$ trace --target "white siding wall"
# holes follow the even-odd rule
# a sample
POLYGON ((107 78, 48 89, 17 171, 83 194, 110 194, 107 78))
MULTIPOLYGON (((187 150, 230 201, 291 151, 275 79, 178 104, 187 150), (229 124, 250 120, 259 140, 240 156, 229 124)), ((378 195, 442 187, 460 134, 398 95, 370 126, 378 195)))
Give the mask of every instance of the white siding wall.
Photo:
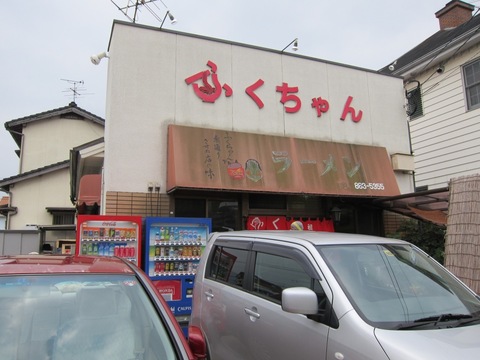
POLYGON ((466 101, 462 76, 462 66, 479 56, 480 46, 453 57, 445 66, 445 71, 441 74, 435 73, 435 68, 430 68, 416 79, 422 84, 422 92, 424 115, 416 119, 410 121, 412 145, 415 156, 415 174, 416 186, 427 186, 431 189, 447 186, 450 179, 465 175, 480 173, 480 109, 467 111, 466 101))
MULTIPOLYGON (((407 120, 404 110, 403 81, 398 78, 380 75, 374 72, 256 49, 188 36, 179 35, 147 28, 116 23, 113 28, 109 50, 105 136, 105 191, 122 191, 145 192, 149 182, 159 182, 162 193, 165 189, 167 150, 167 125, 174 124, 321 140, 386 147, 389 153, 410 153, 407 120), (202 102, 185 82, 185 78, 209 69, 206 64, 210 60, 218 66, 217 73, 220 83, 229 85, 233 90, 233 97, 221 96, 214 104, 202 102), (281 94, 274 90, 283 82, 300 89, 296 95, 302 99, 301 111, 288 115, 280 101, 281 94), (363 111, 363 119, 356 124, 349 116, 344 122, 340 118, 348 96, 354 97, 352 106, 363 111), (255 91, 266 105, 261 110, 245 93, 245 88, 259 79, 264 80, 264 85, 255 91), (315 96, 328 100, 331 109, 318 118, 310 103, 315 96)), ((410 175, 398 174, 399 185, 403 193, 413 191, 410 175)))

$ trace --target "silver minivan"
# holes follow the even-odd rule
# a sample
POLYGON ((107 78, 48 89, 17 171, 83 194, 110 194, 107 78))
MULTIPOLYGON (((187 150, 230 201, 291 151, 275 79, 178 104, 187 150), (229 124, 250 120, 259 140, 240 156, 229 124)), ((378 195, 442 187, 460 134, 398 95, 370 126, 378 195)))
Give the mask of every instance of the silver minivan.
POLYGON ((356 360, 370 359, 403 360, 480 359, 480 298, 447 270, 421 250, 406 241, 361 235, 304 231, 237 231, 211 234, 198 268, 194 285, 192 314, 190 326, 202 330, 207 341, 209 358, 213 360, 301 359, 356 360))

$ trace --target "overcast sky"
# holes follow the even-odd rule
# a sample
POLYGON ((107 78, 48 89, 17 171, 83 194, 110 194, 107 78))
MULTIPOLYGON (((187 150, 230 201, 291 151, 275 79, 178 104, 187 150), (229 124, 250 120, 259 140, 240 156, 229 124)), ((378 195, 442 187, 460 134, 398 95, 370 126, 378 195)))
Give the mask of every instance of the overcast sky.
MULTIPOLYGON (((178 21, 174 26, 166 19, 164 28, 273 49, 281 50, 295 38, 299 39, 298 54, 376 70, 388 64, 439 30, 438 20, 434 15, 450 0, 274 0, 159 0, 149 5, 161 21, 169 8, 178 21)), ((90 56, 107 50, 113 19, 130 21, 115 5, 125 7, 129 0, 25 0, 3 1, 0 25, 0 122, 0 179, 18 175, 18 159, 15 153, 16 145, 3 124, 11 120, 66 106, 73 100, 71 89, 73 84, 64 80, 83 81, 79 89, 82 96, 75 100, 78 106, 101 117, 105 116, 106 77, 108 62, 104 61, 97 67, 90 62, 90 56)), ((137 15, 137 24, 160 26, 160 21, 144 8, 137 15)), ((470 2, 478 6, 479 0, 470 2)), ((133 10, 128 13, 133 18, 133 10)))

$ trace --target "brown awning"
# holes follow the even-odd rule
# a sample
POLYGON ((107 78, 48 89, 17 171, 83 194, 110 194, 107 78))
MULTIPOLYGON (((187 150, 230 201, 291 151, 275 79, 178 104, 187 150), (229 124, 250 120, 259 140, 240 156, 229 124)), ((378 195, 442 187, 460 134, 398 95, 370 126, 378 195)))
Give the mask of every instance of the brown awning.
POLYGON ((80 206, 91 206, 96 204, 100 206, 101 194, 101 180, 102 178, 100 174, 90 174, 88 175, 84 175, 80 180, 78 195, 77 203, 76 204, 77 208, 80 206))
POLYGON ((376 204, 387 210, 419 220, 431 222, 440 225, 444 226, 447 224, 447 220, 449 204, 449 187, 423 191, 381 199, 374 200, 374 204, 376 204))
POLYGON ((381 197, 399 195, 400 193, 387 151, 382 147, 348 144, 220 130, 170 125, 168 135, 168 161, 167 192, 180 188, 193 188, 225 190, 270 192, 381 197))

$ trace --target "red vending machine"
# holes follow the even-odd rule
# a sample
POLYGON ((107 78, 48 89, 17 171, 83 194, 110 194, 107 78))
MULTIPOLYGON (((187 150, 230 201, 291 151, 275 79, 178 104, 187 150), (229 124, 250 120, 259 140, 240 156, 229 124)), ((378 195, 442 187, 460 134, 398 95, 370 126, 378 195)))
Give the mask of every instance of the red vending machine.
POLYGON ((93 215, 79 215, 77 219, 76 250, 76 255, 87 255, 116 256, 125 258, 141 267, 142 251, 141 234, 142 224, 142 218, 139 216, 115 216, 93 215))

